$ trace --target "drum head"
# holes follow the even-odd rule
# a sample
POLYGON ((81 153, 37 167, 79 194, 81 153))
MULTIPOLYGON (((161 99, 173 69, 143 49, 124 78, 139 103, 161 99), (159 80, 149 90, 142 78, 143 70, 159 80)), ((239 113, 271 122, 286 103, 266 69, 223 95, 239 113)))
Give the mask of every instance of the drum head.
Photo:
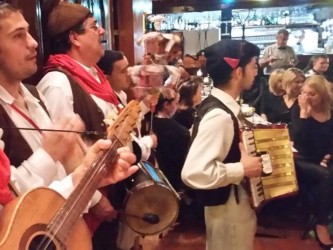
POLYGON ((162 183, 158 183, 151 181, 147 181, 140 184, 133 189, 127 197, 125 204, 124 218, 129 227, 134 231, 142 235, 153 235, 161 232, 171 225, 176 219, 178 215, 179 203, 175 195, 167 186, 162 183))

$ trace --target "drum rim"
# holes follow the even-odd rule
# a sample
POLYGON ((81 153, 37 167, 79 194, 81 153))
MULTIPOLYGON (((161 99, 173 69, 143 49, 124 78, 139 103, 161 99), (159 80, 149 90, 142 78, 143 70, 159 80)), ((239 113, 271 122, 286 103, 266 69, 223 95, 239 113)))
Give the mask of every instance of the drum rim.
POLYGON ((141 183, 129 190, 124 200, 124 209, 125 213, 122 216, 125 222, 132 230, 140 235, 144 236, 155 235, 162 232, 169 227, 177 220, 179 213, 180 206, 180 202, 176 195, 171 191, 167 185, 161 182, 157 182, 152 180, 149 180, 141 183), (164 227, 160 230, 156 232, 150 233, 144 233, 137 230, 132 227, 131 223, 128 222, 126 214, 126 207, 125 205, 127 204, 130 197, 136 190, 139 190, 139 185, 141 190, 142 188, 150 186, 152 185, 156 185, 161 186, 166 189, 170 191, 177 207, 174 218, 164 227), (150 185, 147 184, 149 183, 150 185))

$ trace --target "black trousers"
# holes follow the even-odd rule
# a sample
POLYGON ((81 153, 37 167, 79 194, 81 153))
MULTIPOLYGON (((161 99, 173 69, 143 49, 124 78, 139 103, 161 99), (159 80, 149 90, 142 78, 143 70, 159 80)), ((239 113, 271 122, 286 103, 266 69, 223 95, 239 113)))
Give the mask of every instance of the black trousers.
POLYGON ((104 221, 99 227, 94 234, 92 241, 93 243, 93 250, 117 250, 117 243, 116 245, 118 231, 119 219, 115 219, 111 222, 104 221))
POLYGON ((308 201, 311 200, 311 206, 317 218, 317 224, 327 225, 329 221, 329 214, 332 207, 333 195, 333 183, 332 164, 328 167, 324 167, 320 165, 299 158, 295 160, 296 170, 300 188, 300 192, 304 199, 308 201))

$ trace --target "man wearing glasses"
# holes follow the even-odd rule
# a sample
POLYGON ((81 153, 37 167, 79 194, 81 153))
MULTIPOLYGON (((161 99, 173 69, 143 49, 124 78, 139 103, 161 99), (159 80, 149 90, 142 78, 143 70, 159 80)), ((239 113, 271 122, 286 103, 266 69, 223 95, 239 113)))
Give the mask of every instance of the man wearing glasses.
MULTIPOLYGON (((96 65, 99 60, 104 54, 104 49, 101 43, 105 32, 103 28, 99 26, 89 9, 81 5, 60 1, 60 3, 48 11, 47 30, 50 40, 50 49, 51 54, 47 62, 45 75, 37 86, 38 90, 44 95, 49 102, 48 110, 52 119, 57 120, 65 116, 70 116, 74 113, 78 114, 84 122, 86 130, 99 131, 105 131, 106 127, 104 119, 112 116, 120 110, 119 103, 117 97, 103 73, 96 65)), ((102 220, 112 220, 118 215, 114 208, 115 204, 113 199, 119 200, 118 191, 108 189, 104 194, 98 204, 91 210, 93 217, 89 218, 88 223, 92 232, 96 230, 102 220), (110 192, 115 195, 112 196, 112 206, 107 197, 110 192)), ((114 249, 116 239, 117 231, 113 229, 118 225, 110 225, 104 232, 105 238, 94 241, 94 249, 114 249), (108 247, 104 244, 110 244, 108 247)), ((85 138, 88 143, 96 140, 98 138, 92 137, 85 138)))

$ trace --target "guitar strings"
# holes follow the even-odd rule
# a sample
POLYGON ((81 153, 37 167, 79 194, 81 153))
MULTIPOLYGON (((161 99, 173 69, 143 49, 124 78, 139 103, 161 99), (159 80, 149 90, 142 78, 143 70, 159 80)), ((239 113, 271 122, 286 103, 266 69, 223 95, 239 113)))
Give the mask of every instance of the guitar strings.
MULTIPOLYGON (((62 209, 56 214, 54 218, 50 223, 49 227, 46 230, 46 232, 52 237, 47 237, 45 236, 38 246, 37 250, 38 249, 47 249, 53 241, 57 235, 59 231, 65 222, 66 217, 67 219, 68 214, 64 216, 60 222, 61 223, 56 223, 60 216, 60 219, 63 213, 63 209, 65 207, 62 207, 62 209)), ((105 160, 110 150, 112 150, 111 148, 106 150, 109 151, 107 152, 103 155, 98 155, 91 165, 92 165, 92 168, 96 163, 97 159, 102 161, 106 161, 105 160)), ((93 175, 96 175, 96 171, 97 173, 99 170, 99 168, 100 167, 92 169, 94 170, 93 175)), ((72 211, 72 208, 70 208, 69 211, 72 211)))
MULTIPOLYGON (((46 244, 44 248, 46 250, 49 245, 51 244, 67 218, 74 209, 74 206, 79 198, 86 190, 88 185, 87 184, 91 182, 93 178, 95 178, 98 174, 102 174, 103 170, 106 171, 105 164, 100 164, 104 162, 109 156, 110 151, 114 151, 116 149, 112 148, 115 147, 117 142, 122 146, 123 146, 121 142, 118 139, 116 135, 114 135, 115 140, 112 145, 103 156, 102 159, 98 159, 98 157, 97 156, 91 165, 94 167, 91 177, 90 175, 88 179, 83 188, 81 189, 80 196, 78 195, 76 200, 71 204, 73 204, 71 208, 69 208, 68 213, 63 217, 62 222, 55 225, 57 227, 52 230, 53 225, 54 227, 54 222, 51 222, 51 223, 48 229, 53 237, 44 237, 44 238, 38 248, 43 246, 43 244, 46 244), (99 164, 97 167, 92 164, 99 164), (95 162, 98 160, 100 162, 95 162)), ((121 124, 120 133, 119 131, 120 134, 124 132, 125 127, 125 123, 124 120, 121 124)), ((56 215, 54 221, 56 218, 58 214, 58 217, 61 212, 60 212, 56 215)), ((112 156, 113 160, 116 158, 112 156)))
MULTIPOLYGON (((38 249, 42 249, 41 246, 44 249, 48 249, 46 248, 51 244, 68 217, 69 215, 70 217, 70 212, 73 211, 73 207, 72 207, 68 209, 69 213, 65 214, 66 215, 61 218, 63 210, 63 209, 59 211, 56 215, 54 219, 55 220, 50 223, 50 225, 47 229, 47 230, 52 237, 44 237, 39 246, 38 249), (61 220, 60 223, 56 223, 57 219, 60 215, 61 220)), ((97 175, 101 170, 104 165, 105 164, 101 164, 97 165, 96 164, 104 162, 107 158, 109 153, 114 150, 114 142, 111 148, 110 148, 103 152, 102 158, 99 154, 92 164, 93 170, 90 180, 91 179, 97 175)), ((84 186, 81 193, 78 195, 82 195, 83 191, 85 191, 87 187, 88 186, 84 186)), ((76 199, 73 204, 78 200, 76 199)))

